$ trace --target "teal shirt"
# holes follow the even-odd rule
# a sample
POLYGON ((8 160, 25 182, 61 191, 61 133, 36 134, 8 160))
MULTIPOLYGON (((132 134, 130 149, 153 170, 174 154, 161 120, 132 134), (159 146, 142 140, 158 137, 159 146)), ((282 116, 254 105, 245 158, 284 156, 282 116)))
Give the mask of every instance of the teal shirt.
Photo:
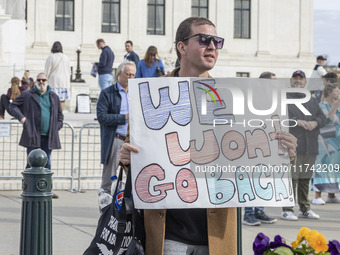
POLYGON ((47 90, 43 95, 42 95, 36 87, 34 87, 34 89, 37 94, 39 98, 41 111, 41 132, 40 130, 41 135, 48 136, 49 132, 50 121, 51 109, 50 96, 49 98, 50 88, 48 85, 47 90))

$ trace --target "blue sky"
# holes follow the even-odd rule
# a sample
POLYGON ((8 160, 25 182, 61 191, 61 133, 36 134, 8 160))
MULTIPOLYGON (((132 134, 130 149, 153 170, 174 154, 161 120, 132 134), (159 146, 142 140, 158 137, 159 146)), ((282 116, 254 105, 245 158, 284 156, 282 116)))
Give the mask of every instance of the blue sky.
POLYGON ((340 61, 340 0, 314 0, 314 53, 316 56, 321 55, 327 56, 327 65, 337 65, 340 61))

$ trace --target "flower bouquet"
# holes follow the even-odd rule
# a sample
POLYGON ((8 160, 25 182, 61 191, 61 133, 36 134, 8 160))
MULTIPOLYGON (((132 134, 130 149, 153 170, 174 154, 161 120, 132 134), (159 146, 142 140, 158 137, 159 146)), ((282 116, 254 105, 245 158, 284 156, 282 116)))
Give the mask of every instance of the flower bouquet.
POLYGON ((253 244, 253 250, 255 255, 340 255, 340 243, 335 240, 327 242, 326 238, 322 234, 315 230, 311 230, 303 226, 297 234, 297 240, 291 243, 291 246, 287 245, 280 235, 276 235, 274 238, 274 241, 270 242, 270 238, 262 233, 259 233, 256 237, 253 244))

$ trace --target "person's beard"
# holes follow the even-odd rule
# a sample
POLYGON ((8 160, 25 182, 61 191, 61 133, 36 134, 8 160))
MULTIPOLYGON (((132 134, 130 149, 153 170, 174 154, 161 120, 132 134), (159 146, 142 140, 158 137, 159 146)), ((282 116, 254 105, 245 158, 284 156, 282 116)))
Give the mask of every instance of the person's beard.
POLYGON ((47 85, 43 84, 42 85, 36 84, 36 86, 39 92, 45 92, 46 90, 47 85))

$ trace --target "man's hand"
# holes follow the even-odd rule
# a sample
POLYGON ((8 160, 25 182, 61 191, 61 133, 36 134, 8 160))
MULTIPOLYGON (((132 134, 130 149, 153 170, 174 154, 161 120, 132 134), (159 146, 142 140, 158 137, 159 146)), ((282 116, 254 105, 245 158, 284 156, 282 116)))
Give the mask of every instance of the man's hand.
POLYGON ((130 156, 131 152, 139 153, 137 152, 139 152, 138 148, 135 147, 128 143, 124 143, 122 146, 122 148, 120 150, 120 161, 125 165, 129 165, 131 162, 130 156))
POLYGON ((316 121, 309 121, 301 120, 297 120, 297 125, 300 127, 305 128, 303 129, 311 131, 313 130, 318 126, 318 122, 316 121))
POLYGON ((281 131, 276 133, 276 137, 280 142, 283 145, 288 148, 288 153, 290 157, 291 160, 295 158, 296 156, 297 138, 291 134, 287 132, 283 132, 281 131))
POLYGON ((308 121, 307 124, 307 130, 312 131, 313 130, 318 126, 318 122, 316 121, 308 121))
POLYGON ((303 120, 297 120, 297 126, 304 128, 305 130, 309 130, 308 129, 307 121, 303 120))
POLYGON ((129 120, 129 114, 125 114, 125 120, 129 120))
POLYGON ((26 117, 23 117, 20 121, 21 124, 23 125, 26 120, 26 117))

